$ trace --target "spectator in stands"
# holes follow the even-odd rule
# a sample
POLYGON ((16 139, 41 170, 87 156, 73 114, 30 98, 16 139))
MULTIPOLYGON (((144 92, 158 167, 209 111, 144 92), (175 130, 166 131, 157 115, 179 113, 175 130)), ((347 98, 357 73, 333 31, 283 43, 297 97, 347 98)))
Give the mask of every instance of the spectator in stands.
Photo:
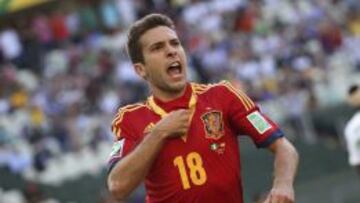
POLYGON ((356 111, 352 118, 348 122, 345 128, 345 135, 349 157, 349 164, 354 167, 355 167, 360 176, 360 86, 358 85, 353 85, 349 88, 348 95, 348 101, 351 106, 356 108, 356 111))
POLYGON ((4 59, 5 59, 5 62, 11 62, 15 64, 19 64, 19 58, 22 53, 23 49, 23 45, 21 43, 20 37, 17 30, 16 30, 12 28, 7 28, 9 29, 2 30, 0 33, 0 49, 4 59))
POLYGON ((26 199, 28 203, 38 203, 43 201, 44 200, 43 193, 40 189, 39 187, 40 186, 35 183, 30 182, 28 183, 27 183, 23 191, 25 198, 26 199))

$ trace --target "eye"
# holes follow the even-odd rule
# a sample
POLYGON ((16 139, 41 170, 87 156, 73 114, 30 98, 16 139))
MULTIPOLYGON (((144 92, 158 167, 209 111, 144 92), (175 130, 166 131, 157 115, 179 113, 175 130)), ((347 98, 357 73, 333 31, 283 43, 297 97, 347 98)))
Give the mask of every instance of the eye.
POLYGON ((154 51, 153 52, 161 50, 164 46, 164 44, 162 43, 157 43, 155 44, 150 47, 150 51, 154 51))
POLYGON ((157 51, 161 49, 163 47, 160 45, 157 45, 153 46, 151 50, 153 51, 157 51))
POLYGON ((171 45, 175 46, 179 46, 180 45, 180 41, 176 39, 171 41, 171 45))

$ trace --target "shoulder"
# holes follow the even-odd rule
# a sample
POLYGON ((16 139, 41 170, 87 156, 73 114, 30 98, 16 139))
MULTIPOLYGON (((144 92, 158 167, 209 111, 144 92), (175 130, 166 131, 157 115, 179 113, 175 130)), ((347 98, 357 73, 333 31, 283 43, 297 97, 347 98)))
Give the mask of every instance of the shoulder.
POLYGON ((221 81, 222 82, 211 84, 201 84, 193 83, 191 84, 194 92, 198 95, 205 94, 212 95, 209 97, 219 99, 223 102, 241 102, 241 104, 246 110, 250 110, 256 106, 254 102, 242 91, 240 87, 235 86, 230 82, 225 80, 221 81))
POLYGON ((233 88, 230 82, 224 80, 222 81, 217 83, 203 84, 195 83, 191 83, 191 86, 193 90, 196 94, 201 94, 209 92, 215 92, 213 91, 220 92, 224 92, 228 89, 229 91, 232 87, 233 88))
POLYGON ((133 123, 134 119, 136 119, 146 111, 148 111, 148 106, 144 103, 134 103, 136 104, 132 104, 124 106, 119 108, 113 119, 111 124, 111 128, 112 132, 116 135, 119 135, 121 130, 122 130, 127 127, 131 123, 133 123))
POLYGON ((121 123, 124 119, 124 118, 129 116, 130 115, 137 115, 141 113, 142 113, 148 109, 148 106, 144 103, 137 103, 135 104, 127 105, 119 108, 112 123, 113 125, 116 124, 121 123))

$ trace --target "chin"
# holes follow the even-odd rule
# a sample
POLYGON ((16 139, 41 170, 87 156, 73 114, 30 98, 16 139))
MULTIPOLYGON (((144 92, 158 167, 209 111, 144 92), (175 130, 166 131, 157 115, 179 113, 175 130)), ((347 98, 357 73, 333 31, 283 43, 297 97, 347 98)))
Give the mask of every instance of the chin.
POLYGON ((173 91, 179 92, 183 90, 185 87, 186 89, 186 81, 177 81, 179 82, 175 82, 171 84, 169 84, 170 89, 173 91))

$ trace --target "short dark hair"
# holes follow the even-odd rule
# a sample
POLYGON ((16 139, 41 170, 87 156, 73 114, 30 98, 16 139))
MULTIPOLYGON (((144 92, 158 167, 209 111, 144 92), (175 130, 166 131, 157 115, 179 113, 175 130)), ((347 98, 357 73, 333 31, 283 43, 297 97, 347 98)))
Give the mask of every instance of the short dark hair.
POLYGON ((175 30, 175 26, 172 20, 168 17, 164 15, 160 14, 149 14, 135 22, 130 28, 128 33, 127 50, 129 56, 133 64, 134 63, 140 63, 138 62, 144 63, 144 59, 142 49, 142 47, 140 43, 140 37, 147 31, 158 26, 166 26, 170 28, 171 29, 175 30))
POLYGON ((355 93, 355 92, 359 90, 359 85, 355 84, 354 84, 350 86, 348 90, 348 95, 350 96, 355 93))

